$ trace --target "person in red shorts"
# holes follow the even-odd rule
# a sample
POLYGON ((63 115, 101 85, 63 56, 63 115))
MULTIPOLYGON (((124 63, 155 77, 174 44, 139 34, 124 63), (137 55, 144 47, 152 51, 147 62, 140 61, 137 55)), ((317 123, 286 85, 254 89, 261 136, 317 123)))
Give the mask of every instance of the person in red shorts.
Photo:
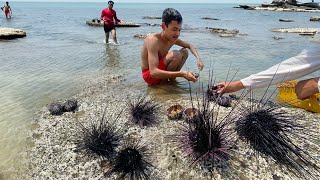
POLYGON ((12 11, 10 6, 8 2, 6 2, 6 5, 0 8, 3 10, 4 10, 6 18, 11 18, 12 11))
POLYGON ((182 71, 181 69, 185 63, 188 57, 188 53, 187 48, 190 49, 191 53, 196 57, 198 69, 202 70, 204 66, 196 50, 193 45, 187 42, 183 41, 179 39, 182 23, 182 16, 176 9, 168 8, 163 11, 162 20, 162 32, 148 35, 144 41, 143 48, 142 46, 141 61, 142 77, 148 85, 156 85, 162 82, 167 82, 173 80, 177 77, 182 77, 189 81, 197 82, 197 78, 193 72, 189 71, 182 71), (177 45, 183 48, 182 49, 169 52, 170 48, 174 45, 177 45))
POLYGON ((116 33, 115 24, 116 23, 120 22, 122 21, 117 18, 116 12, 117 11, 113 10, 114 2, 112 1, 108 1, 108 8, 103 9, 101 15, 100 19, 104 21, 104 29, 106 38, 105 42, 108 43, 109 37, 109 32, 111 31, 113 37, 114 43, 118 44, 117 43, 116 33))

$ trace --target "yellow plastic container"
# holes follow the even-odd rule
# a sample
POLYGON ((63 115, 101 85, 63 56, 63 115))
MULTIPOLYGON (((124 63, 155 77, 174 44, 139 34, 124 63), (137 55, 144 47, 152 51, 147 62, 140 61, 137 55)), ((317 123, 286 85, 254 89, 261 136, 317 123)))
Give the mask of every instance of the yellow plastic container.
POLYGON ((279 100, 283 102, 291 105, 297 107, 313 112, 320 113, 320 102, 319 104, 320 97, 320 93, 316 94, 312 96, 308 99, 304 100, 303 101, 298 99, 295 92, 295 87, 298 81, 294 80, 296 81, 290 81, 278 84, 278 96, 279 100))

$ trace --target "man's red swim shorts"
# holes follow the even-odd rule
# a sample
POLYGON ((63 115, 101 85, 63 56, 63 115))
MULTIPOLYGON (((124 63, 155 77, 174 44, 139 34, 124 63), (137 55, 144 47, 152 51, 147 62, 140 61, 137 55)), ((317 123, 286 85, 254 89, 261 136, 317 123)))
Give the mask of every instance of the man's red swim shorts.
MULTIPOLYGON (((150 76, 150 70, 148 69, 146 69, 142 71, 142 76, 145 81, 146 82, 150 85, 156 85, 160 83, 161 81, 161 79, 153 78, 150 76)), ((162 70, 166 70, 167 67, 166 66, 164 63, 164 58, 166 57, 162 57, 161 59, 160 57, 158 68, 162 70)))
POLYGON ((6 10, 5 13, 6 16, 10 15, 10 11, 8 10, 6 10))

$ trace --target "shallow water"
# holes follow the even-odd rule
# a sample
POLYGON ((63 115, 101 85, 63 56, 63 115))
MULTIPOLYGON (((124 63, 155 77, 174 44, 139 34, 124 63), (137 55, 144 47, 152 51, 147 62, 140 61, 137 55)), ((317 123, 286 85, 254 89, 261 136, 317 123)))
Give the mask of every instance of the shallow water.
MULTIPOLYGON (((6 27, 21 28, 27 32, 26 38, 9 41, 0 41, 0 89, 1 93, 0 100, 0 177, 23 171, 24 150, 27 145, 25 135, 28 129, 27 124, 32 121, 33 114, 47 104, 55 100, 63 100, 80 92, 84 82, 88 79, 93 78, 98 74, 109 73, 119 73, 124 74, 128 84, 125 88, 130 88, 137 93, 148 92, 161 101, 188 95, 189 85, 187 81, 179 78, 177 85, 170 85, 162 87, 147 87, 140 76, 140 51, 143 40, 132 38, 136 34, 144 34, 161 31, 159 26, 144 26, 137 28, 117 28, 119 46, 103 44, 104 37, 103 28, 86 26, 85 21, 99 17, 101 10, 106 7, 106 3, 35 3, 11 2, 14 14, 12 19, 6 19, 1 14, 0 21, 0 27, 6 27)), ((230 66, 231 68, 228 78, 230 80, 238 68, 239 70, 234 79, 242 78, 271 66, 287 58, 296 55, 307 46, 319 47, 319 41, 315 41, 309 37, 283 33, 273 33, 269 29, 285 27, 302 27, 319 28, 318 22, 309 22, 310 17, 320 14, 314 13, 280 12, 262 11, 249 11, 232 8, 236 4, 140 4, 118 3, 114 7, 118 14, 118 18, 139 23, 160 23, 160 20, 141 19, 145 16, 160 16, 164 8, 173 7, 179 10, 184 18, 181 39, 191 42, 197 49, 205 65, 204 69, 200 74, 201 82, 207 84, 209 71, 213 68, 216 81, 225 81, 230 66), (222 38, 207 31, 205 27, 215 27, 231 29, 237 29, 248 35, 231 38, 222 38), (201 18, 206 16, 221 19, 217 21, 202 20, 201 18), (294 19, 292 23, 278 22, 279 18, 286 19, 294 19), (273 36, 285 37, 284 39, 276 41, 273 36)), ((191 53, 184 69, 197 70, 195 60, 191 53)), ((191 87, 195 89, 201 86, 197 83, 191 87)), ((313 77, 320 74, 315 73, 307 77, 313 77)), ((260 94, 265 90, 258 90, 256 94, 260 94)))

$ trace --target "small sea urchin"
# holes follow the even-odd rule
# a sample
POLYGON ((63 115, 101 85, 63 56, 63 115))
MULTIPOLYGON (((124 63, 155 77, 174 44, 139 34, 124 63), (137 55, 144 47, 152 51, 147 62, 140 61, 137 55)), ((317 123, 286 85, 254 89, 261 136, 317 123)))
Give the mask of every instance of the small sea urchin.
POLYGON ((135 100, 133 100, 128 103, 129 109, 129 118, 132 123, 137 124, 141 127, 147 126, 151 126, 156 124, 160 122, 159 121, 157 115, 159 111, 159 105, 156 103, 151 99, 147 99, 147 97, 145 96, 140 96, 135 100))
POLYGON ((62 105, 59 103, 52 103, 48 105, 48 109, 51 115, 62 115, 63 113, 63 105, 62 105))
POLYGON ((64 106, 64 111, 67 112, 74 112, 76 109, 78 105, 78 103, 76 99, 70 99, 65 102, 63 108, 64 106))
POLYGON ((146 146, 136 145, 126 143, 124 147, 117 155, 114 160, 112 164, 113 164, 112 168, 106 175, 108 176, 115 173, 119 175, 119 179, 123 179, 127 178, 131 180, 148 180, 150 179, 151 169, 153 166, 150 162, 150 154, 146 151, 148 151, 146 146))
MULTIPOLYGON (((80 150, 84 151, 87 155, 92 156, 103 157, 108 159, 112 158, 115 154, 115 150, 118 145, 119 145, 123 135, 121 129, 117 129, 111 122, 113 122, 112 120, 108 119, 109 123, 105 118, 105 111, 102 118, 97 122, 91 122, 91 124, 87 127, 86 127, 80 123, 80 134, 77 140, 76 139, 77 149, 80 150)), ((119 116, 115 119, 117 120, 119 116)))

